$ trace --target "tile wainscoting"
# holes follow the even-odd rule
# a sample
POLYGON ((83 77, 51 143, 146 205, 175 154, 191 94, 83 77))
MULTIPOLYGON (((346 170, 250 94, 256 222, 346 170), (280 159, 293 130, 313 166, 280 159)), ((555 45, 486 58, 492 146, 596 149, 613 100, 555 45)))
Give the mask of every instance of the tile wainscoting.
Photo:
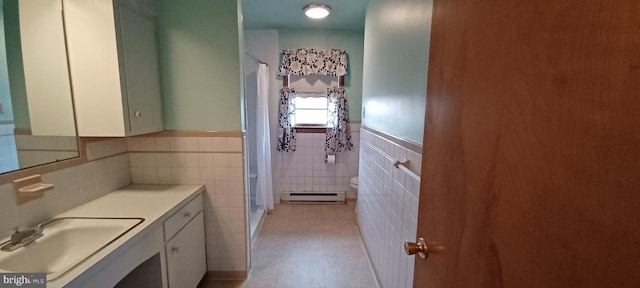
POLYGON ((416 233, 420 183, 393 165, 393 159, 401 160, 406 159, 410 160, 410 168, 420 176, 421 164, 421 145, 407 142, 363 126, 361 132, 359 183, 358 199, 357 204, 359 225, 367 251, 381 287, 392 288, 413 287, 414 257, 407 257, 404 251, 403 242, 409 240, 414 242, 416 233))
POLYGON ((16 170, 20 167, 29 167, 41 165, 43 163, 55 162, 59 159, 69 159, 79 156, 78 146, 78 138, 74 136, 51 136, 31 135, 31 129, 16 129, 14 124, 0 121, 0 173, 16 170))
POLYGON ((50 172, 42 174, 43 183, 50 183, 55 185, 54 189, 45 192, 43 197, 18 205, 12 181, 7 181, 0 184, 0 238, 8 237, 11 233, 11 229, 19 226, 23 228, 37 224, 55 215, 95 199, 113 191, 131 184, 131 177, 126 138, 117 138, 90 142, 86 144, 87 153, 94 156, 82 161, 77 165, 60 169, 52 168, 50 172), (103 147, 110 147, 108 150, 103 147))
POLYGON ((281 167, 280 186, 283 192, 346 192, 347 199, 353 199, 357 198, 356 192, 350 187, 350 178, 358 175, 358 168, 360 144, 360 124, 351 124, 351 128, 352 142, 354 146, 352 150, 344 152, 325 152, 325 133, 297 133, 297 148, 295 152, 278 152, 278 157, 282 163, 281 167), (336 154, 336 164, 325 164, 325 154, 336 154))
POLYGON ((215 275, 246 275, 247 267, 247 229, 245 189, 244 179, 245 167, 243 155, 244 147, 242 132, 171 132, 167 131, 128 138, 129 157, 133 184, 205 184, 206 188, 205 199, 205 224, 208 271, 220 272, 215 275))
POLYGON ((0 122, 0 173, 17 169, 19 167, 15 136, 14 131, 15 126, 11 123, 4 123, 0 122))
POLYGON ((58 159, 68 159, 80 156, 79 155, 77 137, 73 136, 48 136, 26 135, 15 135, 15 141, 17 148, 17 156, 20 167, 25 167, 36 166, 45 163, 54 162, 58 159))
POLYGON ((127 138, 83 138, 81 146, 82 156, 71 164, 51 164, 35 172, 21 171, 24 177, 41 172, 43 182, 55 184, 55 189, 45 192, 42 198, 18 205, 11 180, 17 177, 4 177, 0 185, 0 238, 8 237, 12 228, 31 226, 51 217, 133 183, 146 184, 205 184, 207 192, 205 196, 205 219, 207 259, 208 270, 222 277, 228 276, 243 277, 247 271, 247 221, 245 217, 246 206, 244 178, 243 139, 242 132, 164 132, 127 138))

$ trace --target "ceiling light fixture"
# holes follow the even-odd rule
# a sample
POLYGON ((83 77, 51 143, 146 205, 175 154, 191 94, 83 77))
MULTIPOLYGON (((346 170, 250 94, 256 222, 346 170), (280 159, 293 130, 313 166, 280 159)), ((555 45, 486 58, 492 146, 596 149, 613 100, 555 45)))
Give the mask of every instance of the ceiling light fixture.
POLYGON ((332 8, 327 5, 323 4, 312 4, 304 7, 303 10, 306 16, 313 19, 319 19, 327 17, 330 13, 332 8))

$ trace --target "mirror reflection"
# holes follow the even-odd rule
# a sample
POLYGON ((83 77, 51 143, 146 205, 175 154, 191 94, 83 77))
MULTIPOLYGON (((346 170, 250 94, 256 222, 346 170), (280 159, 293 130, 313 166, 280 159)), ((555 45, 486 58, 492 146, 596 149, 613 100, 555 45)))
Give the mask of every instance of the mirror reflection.
POLYGON ((79 156, 65 41, 61 0, 0 0, 0 173, 4 173, 79 156))

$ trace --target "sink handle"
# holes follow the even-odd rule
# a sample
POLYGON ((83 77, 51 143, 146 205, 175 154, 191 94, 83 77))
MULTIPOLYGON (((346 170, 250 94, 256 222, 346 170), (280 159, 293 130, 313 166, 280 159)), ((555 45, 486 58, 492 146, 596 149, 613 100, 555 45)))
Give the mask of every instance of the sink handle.
POLYGON ((42 234, 45 227, 44 223, 40 223, 36 225, 32 228, 32 230, 34 233, 35 234, 42 234))

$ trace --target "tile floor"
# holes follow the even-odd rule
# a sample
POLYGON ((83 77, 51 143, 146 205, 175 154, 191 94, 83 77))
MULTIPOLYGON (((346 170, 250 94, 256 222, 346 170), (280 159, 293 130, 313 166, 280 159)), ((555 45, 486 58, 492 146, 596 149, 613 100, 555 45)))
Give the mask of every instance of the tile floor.
POLYGON ((277 204, 273 212, 266 217, 260 233, 252 250, 252 269, 247 280, 241 281, 223 281, 204 278, 200 284, 200 288, 254 287, 265 288, 376 288, 377 284, 364 249, 356 221, 355 204, 350 203, 345 205, 281 204, 277 204))

